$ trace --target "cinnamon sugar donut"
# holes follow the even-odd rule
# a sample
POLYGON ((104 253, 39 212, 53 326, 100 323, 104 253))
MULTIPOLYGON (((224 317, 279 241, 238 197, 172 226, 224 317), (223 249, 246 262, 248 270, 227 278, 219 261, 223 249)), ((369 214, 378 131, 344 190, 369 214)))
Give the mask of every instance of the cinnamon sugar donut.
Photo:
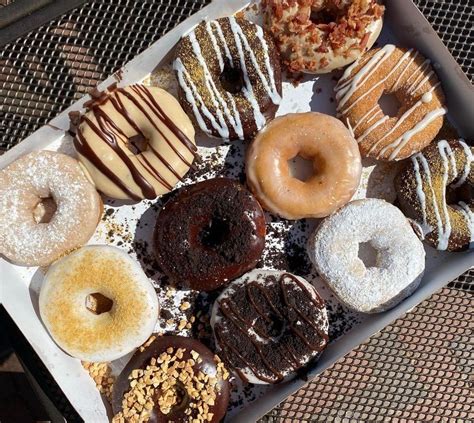
POLYGON ((351 63, 374 44, 379 35, 382 28, 384 8, 374 0, 263 0, 265 19, 265 25, 272 33, 278 46, 284 63, 290 71, 295 72, 301 71, 309 73, 326 73, 351 63))
POLYGON ((102 245, 93 245, 84 247, 57 261, 48 269, 41 287, 39 305, 41 317, 50 334, 59 346, 72 356, 86 361, 99 362, 110 361, 125 355, 145 342, 151 334, 157 321, 159 310, 157 295, 152 285, 138 263, 123 251, 115 247, 102 245))
POLYGON ((247 183, 266 210, 288 219, 317 218, 327 216, 350 200, 358 186, 362 170, 360 154, 355 140, 340 121, 330 116, 314 112, 290 114, 274 119, 253 141, 247 153, 246 162, 247 183), (288 161, 298 156, 311 161, 313 165, 313 174, 309 179, 302 181, 292 176, 288 161))
POLYGON ((474 248, 474 200, 473 196, 474 182, 474 148, 468 145, 462 140, 442 140, 432 144, 422 151, 411 158, 395 179, 395 184, 401 209, 408 216, 413 219, 419 224, 427 242, 439 250, 458 251, 474 248))
POLYGON ((78 161, 69 156, 51 151, 39 151, 24 155, 0 171, 0 253, 16 264, 30 266, 46 266, 67 252, 87 243, 93 234, 100 219, 103 210, 101 198, 83 171, 78 161))
POLYGON ((442 126, 446 111, 445 98, 436 74, 430 64, 430 60, 426 59, 413 49, 408 50, 388 44, 382 48, 369 51, 346 70, 336 86, 337 113, 341 120, 351 128, 358 143, 363 156, 390 161, 404 159, 421 150, 432 141, 442 126), (401 105, 396 116, 390 117, 383 112, 378 102, 383 94, 394 94, 401 105))

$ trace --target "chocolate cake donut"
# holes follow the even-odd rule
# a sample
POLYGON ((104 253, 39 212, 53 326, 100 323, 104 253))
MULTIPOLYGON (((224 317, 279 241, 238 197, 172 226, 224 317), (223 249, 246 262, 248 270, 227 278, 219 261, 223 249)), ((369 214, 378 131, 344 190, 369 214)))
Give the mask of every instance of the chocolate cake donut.
POLYGON ((229 374, 220 359, 199 341, 189 338, 174 336, 160 336, 133 356, 117 379, 113 388, 112 405, 114 414, 113 423, 138 421, 143 422, 186 422, 219 423, 226 413, 229 400, 229 374))
POLYGON ((411 158, 395 179, 395 184, 401 209, 409 217, 413 219, 419 224, 427 242, 439 250, 460 251, 474 248, 474 169, 472 165, 474 154, 474 148, 469 146, 464 140, 442 140, 431 145, 411 158))
POLYGON ((312 285, 302 278, 285 272, 256 269, 230 284, 217 299, 213 307, 211 321, 219 354, 227 365, 234 370, 245 381, 257 384, 269 384, 278 383, 288 379, 312 359, 321 353, 328 341, 328 319, 324 302, 312 285))
POLYGON ((242 274, 255 266, 263 251, 265 240, 265 218, 260 205, 250 192, 237 182, 226 178, 216 178, 185 187, 166 203, 159 213, 154 232, 154 242, 155 254, 163 271, 171 280, 200 291, 211 291, 242 274))
POLYGON ((230 140, 250 138, 265 125, 268 120, 273 118, 281 100, 281 73, 279 55, 272 39, 261 27, 242 18, 227 17, 199 24, 192 32, 182 38, 177 48, 174 66, 179 84, 179 100, 185 111, 206 134, 230 140))

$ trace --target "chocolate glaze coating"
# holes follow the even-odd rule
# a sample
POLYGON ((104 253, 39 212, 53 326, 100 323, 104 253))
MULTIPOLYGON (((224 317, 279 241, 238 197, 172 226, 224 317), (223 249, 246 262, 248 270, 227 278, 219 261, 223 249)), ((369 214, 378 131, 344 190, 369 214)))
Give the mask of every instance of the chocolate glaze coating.
POLYGON ((262 208, 249 191, 236 181, 225 178, 216 178, 182 188, 162 209, 157 220, 154 233, 154 246, 157 259, 163 271, 171 280, 200 291, 212 291, 256 266, 264 247, 265 239, 265 218, 262 208))
MULTIPOLYGON (((121 373, 114 384, 112 400, 112 406, 114 415, 122 411, 122 400, 124 395, 130 388, 130 382, 128 378, 133 370, 146 368, 152 357, 157 358, 161 354, 171 347, 175 350, 179 348, 185 349, 182 360, 187 360, 192 358, 191 351, 197 352, 202 360, 202 363, 196 363, 194 367, 196 374, 200 371, 206 374, 216 372, 216 363, 214 359, 214 354, 200 342, 195 339, 177 336, 160 336, 149 346, 142 352, 138 352, 134 354, 121 373)), ((221 379, 220 378, 216 386, 218 391, 214 406, 209 406, 209 412, 214 413, 211 423, 218 422, 225 416, 229 402, 230 390, 228 381, 221 379)), ((181 404, 173 409, 166 415, 160 412, 159 408, 155 407, 152 412, 149 421, 151 423, 172 421, 176 423, 189 421, 190 416, 186 415, 187 402, 186 400, 181 404)))
POLYGON ((249 139, 274 117, 281 99, 282 85, 280 58, 279 53, 270 34, 257 25, 243 18, 226 17, 209 22, 202 22, 189 34, 183 37, 176 50, 176 59, 174 67, 177 73, 179 85, 179 100, 183 108, 196 125, 209 135, 233 140, 238 139, 249 139), (215 126, 221 126, 229 131, 228 136, 224 136, 215 126), (241 122, 242 134, 238 134, 236 120, 241 122), (210 73, 206 74, 202 63, 200 57, 210 73), (216 110, 216 104, 220 105, 220 115, 216 110), (260 112, 264 119, 257 118, 260 112), (204 112, 203 104, 209 112, 204 112), (200 54, 195 54, 198 47, 200 54), (215 87, 209 85, 211 80, 215 87))

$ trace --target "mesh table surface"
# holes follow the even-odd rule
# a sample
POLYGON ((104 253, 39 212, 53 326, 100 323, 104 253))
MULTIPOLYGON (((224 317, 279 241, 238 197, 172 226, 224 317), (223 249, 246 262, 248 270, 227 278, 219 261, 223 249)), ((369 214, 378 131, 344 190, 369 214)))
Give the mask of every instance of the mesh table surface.
MULTIPOLYGON (((263 418, 261 422, 300 421, 370 421, 390 419, 404 421, 452 421, 472 420, 474 416, 469 414, 472 403, 469 386, 472 370, 472 335, 469 324, 472 320, 472 293, 474 289, 474 271, 471 270, 421 304, 415 309, 360 346, 263 418)), ((207 4, 207 0, 140 1, 108 0, 94 0, 27 34, 2 48, 0 55, 0 96, 2 103, 0 114, 0 149, 7 150, 55 116, 181 21, 207 4)), ((474 53, 473 8, 468 3, 455 0, 432 1, 418 0, 414 1, 434 27, 470 79, 474 80, 474 53)), ((34 375, 68 421, 81 420, 37 358, 34 375)))

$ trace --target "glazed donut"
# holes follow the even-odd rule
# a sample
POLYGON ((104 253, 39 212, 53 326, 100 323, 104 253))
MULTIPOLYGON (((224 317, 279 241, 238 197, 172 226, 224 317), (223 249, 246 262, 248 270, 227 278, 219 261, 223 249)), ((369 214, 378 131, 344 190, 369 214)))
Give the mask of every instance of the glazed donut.
POLYGON ((340 119, 350 127, 353 132, 363 156, 390 161, 404 159, 421 150, 432 141, 442 126, 447 109, 444 105, 445 99, 438 78, 429 61, 413 49, 407 50, 388 44, 382 48, 369 51, 346 70, 336 86, 337 113, 340 119), (378 102, 383 94, 394 94, 401 105, 396 116, 391 117, 383 112, 378 102))
POLYGON ((473 196, 474 180, 474 168, 473 164, 474 148, 469 146, 462 140, 442 140, 432 144, 422 151, 411 158, 395 179, 395 184, 401 209, 409 217, 415 220, 420 226, 424 236, 428 243, 439 250, 458 251, 474 248, 474 200, 473 196))
POLYGON ((321 353, 328 341, 328 319, 324 302, 313 286, 301 277, 284 272, 257 269, 248 273, 232 283, 223 291, 214 304, 212 312, 211 321, 219 353, 225 363, 231 368, 245 381, 256 384, 274 384, 290 379, 296 372, 321 353))
POLYGON ((268 120, 274 117, 281 99, 282 82, 279 55, 270 36, 259 26, 241 18, 228 17, 202 23, 191 32, 183 37, 177 48, 174 66, 179 84, 179 98, 182 106, 204 133, 216 137, 233 140, 250 138, 265 125, 268 120))
POLYGON ((298 219, 312 217, 320 218, 328 215, 350 200, 358 186, 362 170, 360 154, 355 141, 349 132, 340 121, 330 116, 314 112, 296 114, 289 114, 275 119, 255 138, 248 151, 246 161, 247 182, 252 191, 266 209, 286 219, 298 219), (314 173, 308 180, 302 181, 292 176, 289 168, 288 161, 298 156, 313 162, 314 173))
POLYGON ((273 34, 282 57, 284 63, 291 72, 326 73, 351 63, 372 46, 382 30, 384 8, 374 0, 263 0, 263 6, 265 21, 265 27, 273 34))
POLYGON ((99 195, 84 173, 77 161, 70 156, 50 151, 40 151, 26 154, 0 171, 0 253, 17 265, 36 266, 46 266, 64 254, 86 243, 92 236, 101 217, 103 209, 102 202, 99 195))
POLYGON ((241 185, 233 180, 225 178, 216 178, 185 187, 179 191, 177 195, 168 201, 160 211, 156 224, 154 234, 155 254, 162 270, 172 281, 181 283, 192 289, 202 291, 211 291, 242 274, 255 266, 263 251, 265 240, 265 219, 263 211, 254 197, 241 185))
POLYGON ((137 421, 144 422, 202 422, 219 423, 226 413, 229 400, 229 392, 228 373, 220 359, 201 343, 194 339, 176 336, 159 336, 149 346, 134 355, 116 380, 113 389, 112 405, 115 416, 112 423, 121 423, 137 421))
POLYGON ((124 252, 115 247, 95 245, 84 247, 54 263, 46 273, 39 296, 39 307, 42 320, 55 342, 70 355, 85 361, 98 362, 111 361, 125 355, 146 341, 153 331, 159 312, 157 296, 153 287, 139 265, 124 252))
POLYGON ((92 99, 84 105, 88 111, 81 116, 77 111, 70 114, 71 120, 76 129, 74 144, 82 164, 86 167, 99 190, 109 197, 126 200, 153 199, 172 190, 176 183, 181 180, 192 165, 193 160, 197 153, 194 138, 194 129, 191 122, 173 96, 160 88, 136 84, 123 88, 113 85, 103 92, 95 91, 91 93, 92 99))
POLYGON ((308 244, 308 254, 317 271, 341 302, 351 309, 365 313, 373 313, 388 310, 413 293, 420 283, 425 267, 425 252, 422 244, 407 220, 398 208, 380 199, 365 199, 351 202, 332 215, 325 219, 310 238, 308 244), (368 260, 364 261, 360 257, 365 255, 368 260))

